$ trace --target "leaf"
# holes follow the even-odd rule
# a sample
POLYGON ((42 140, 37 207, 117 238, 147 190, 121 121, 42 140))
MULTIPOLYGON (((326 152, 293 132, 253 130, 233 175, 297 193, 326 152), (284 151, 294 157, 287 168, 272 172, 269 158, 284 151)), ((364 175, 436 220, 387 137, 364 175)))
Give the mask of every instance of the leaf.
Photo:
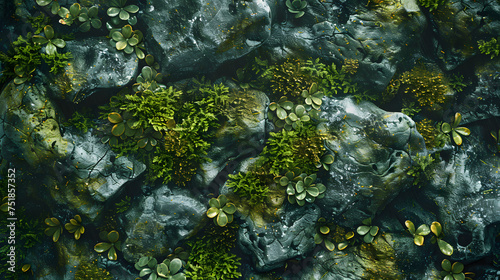
POLYGON ((127 40, 129 41, 127 41, 130 46, 134 46, 138 44, 139 42, 139 41, 136 36, 132 36, 132 37, 127 40))
POLYGON ((39 35, 33 35, 32 39, 33 41, 34 42, 38 44, 42 44, 42 45, 47 43, 48 42, 47 38, 44 37, 39 35))
POLYGON ((330 230, 328 226, 321 226, 320 228, 320 232, 323 234, 327 234, 331 231, 330 230))
POLYGON ((312 186, 312 187, 307 188, 307 193, 313 197, 317 197, 319 195, 319 191, 318 188, 312 186))
POLYGON ((285 102, 280 102, 281 107, 282 107, 286 110, 291 110, 293 107, 293 103, 290 101, 283 101, 285 102))
POLYGON ((429 228, 426 224, 423 224, 416 230, 416 234, 424 236, 428 235, 430 233, 430 229, 429 228))
POLYGON ((380 229, 376 226, 372 226, 370 229, 369 233, 371 234, 369 235, 376 236, 379 230, 380 229))
POLYGON ((455 115, 454 120, 452 127, 454 128, 458 127, 459 123, 460 123, 462 118, 461 114, 457 112, 455 115))
POLYGON ((119 233, 117 231, 113 230, 114 231, 109 232, 107 236, 107 239, 112 243, 114 243, 118 241, 119 237, 119 233))
POLYGON ((333 155, 329 154, 325 155, 321 158, 321 160, 322 162, 326 164, 332 164, 334 162, 334 158, 333 155))
POLYGON ((462 272, 464 268, 464 265, 463 264, 459 262, 455 262, 455 264, 454 262, 451 269, 454 274, 458 274, 462 272))
POLYGON ((27 272, 31 267, 31 265, 29 264, 25 264, 26 265, 23 265, 21 270, 23 271, 21 272, 27 272))
POLYGON ((321 244, 322 241, 323 243, 323 239, 319 233, 316 233, 314 236, 314 240, 315 244, 321 244))
POLYGON ((102 253, 106 251, 110 248, 111 248, 112 244, 105 242, 101 242, 103 243, 99 243, 95 245, 94 250, 99 253, 102 253))
POLYGON ((445 122, 444 122, 441 127, 441 130, 445 133, 450 133, 452 129, 450 125, 451 124, 449 124, 445 122))
POLYGON ((236 206, 232 203, 228 203, 221 209, 228 214, 234 214, 236 211, 236 206))
POLYGON ((364 226, 359 226, 356 231, 357 231, 357 233, 361 235, 365 235, 370 231, 370 227, 368 226, 362 225, 364 226))
POLYGON ((424 237, 420 235, 416 235, 414 238, 414 243, 418 246, 422 246, 424 242, 424 237))
POLYGON ((313 182, 314 181, 312 177, 308 176, 304 178, 304 184, 306 187, 310 186, 313 182))
POLYGON ((130 25, 126 25, 122 27, 122 31, 123 37, 127 39, 131 37, 132 35, 132 27, 130 25))
POLYGON ((80 4, 76 3, 75 3, 71 5, 69 10, 71 15, 73 18, 77 18, 77 17, 79 14, 81 10, 81 8, 80 4))
POLYGON ((217 224, 222 227, 226 225, 228 222, 228 218, 225 212, 221 211, 217 217, 217 224))
POLYGON ((222 194, 223 195, 219 195, 218 199, 220 203, 220 206, 223 207, 228 201, 226 196, 222 194))
POLYGON ((64 40, 60 39, 53 39, 51 42, 56 46, 59 48, 64 48, 66 46, 66 42, 64 40))
POLYGON ((440 239, 438 239, 438 245, 442 253, 448 256, 451 256, 453 253, 453 247, 448 243, 440 239))
POLYGON ((147 66, 143 67, 141 72, 143 77, 146 81, 151 81, 153 78, 153 69, 151 67, 147 66))
POLYGON ((344 242, 342 242, 338 244, 338 249, 342 251, 343 250, 347 248, 348 247, 348 243, 344 242))
POLYGON ((52 27, 53 26, 48 25, 44 27, 44 33, 46 38, 50 40, 51 39, 54 37, 54 31, 52 27))
POLYGON ((451 263, 448 259, 444 259, 441 264, 441 265, 443 269, 444 270, 448 272, 452 271, 451 270, 451 266, 452 267, 451 263))
POLYGON ((331 251, 335 250, 335 246, 334 243, 329 240, 325 240, 325 245, 328 250, 331 251))
POLYGON ((48 55, 54 55, 57 51, 56 47, 50 42, 48 42, 45 50, 48 55))
POLYGON ((284 120, 286 118, 287 114, 286 112, 283 108, 279 107, 277 109, 277 115, 279 119, 284 120))
POLYGON ((117 255, 116 250, 114 246, 113 246, 109 249, 108 254, 108 259, 111 260, 117 260, 117 255))
POLYGON ((60 7, 59 3, 54 1, 51 6, 51 13, 55 15, 56 13, 57 15, 60 9, 60 7))
POLYGON ((462 135, 466 136, 470 135, 471 131, 468 128, 464 127, 458 127, 454 130, 458 133, 462 135))
POLYGON ((135 47, 135 51, 136 55, 139 59, 144 59, 145 55, 143 51, 137 47, 135 47))
POLYGON ((454 130, 452 132, 452 137, 454 141, 456 144, 456 145, 460 146, 462 143, 462 139, 460 135, 454 130))
POLYGON ((121 123, 115 124, 112 128, 111 132, 113 136, 120 137, 125 131, 125 126, 123 122, 121 123))
POLYGON ((441 235, 442 231, 442 227, 440 223, 435 221, 435 222, 432 223, 430 228, 433 233, 437 236, 439 237, 441 235))
POLYGON ((152 273, 152 270, 149 268, 145 268, 141 270, 139 276, 142 277, 151 273, 152 273))
POLYGON ((372 243, 374 239, 374 236, 373 236, 369 234, 368 234, 364 236, 363 241, 366 243, 372 243))
POLYGON ((119 18, 122 20, 128 20, 130 16, 130 14, 126 11, 122 9, 121 11, 120 9, 119 18))
POLYGON ((129 6, 125 6, 124 9, 125 10, 130 13, 137 13, 139 11, 139 7, 135 5, 127 5, 129 6))
POLYGON ((221 208, 221 206, 219 200, 215 198, 211 198, 209 201, 209 206, 216 208, 221 208))
POLYGON ((154 56, 150 54, 149 54, 147 55, 146 55, 145 59, 146 63, 150 66, 153 66, 154 62, 154 56))
POLYGON ((179 271, 182 266, 182 263, 180 259, 176 258, 174 258, 170 263, 169 267, 171 274, 175 274, 179 271))
POLYGON ((36 2, 38 5, 44 7, 42 6, 46 6, 52 2, 52 0, 36 0, 36 2))
POLYGON ((168 266, 164 263, 160 263, 157 267, 156 271, 158 275, 162 277, 166 277, 170 275, 170 272, 168 266))
POLYGON ((85 22, 79 26, 79 30, 82 32, 87 32, 89 31, 91 27, 91 23, 87 21, 88 22, 85 22))
POLYGON ((207 216, 210 218, 214 218, 219 214, 220 210, 218 208, 212 207, 207 210, 207 216))
POLYGON ((296 189, 298 193, 302 193, 304 190, 304 185, 303 181, 298 181, 295 185, 295 189, 296 189))
POLYGON ((101 28, 102 24, 102 22, 98 19, 91 19, 91 24, 93 28, 97 29, 101 28))

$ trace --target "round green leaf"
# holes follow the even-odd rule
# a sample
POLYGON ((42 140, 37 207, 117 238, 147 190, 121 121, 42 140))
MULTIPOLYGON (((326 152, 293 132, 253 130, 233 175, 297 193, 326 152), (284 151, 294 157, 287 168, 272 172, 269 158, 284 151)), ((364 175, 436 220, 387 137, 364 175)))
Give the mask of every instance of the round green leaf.
POLYGON ((470 135, 471 131, 468 128, 464 127, 458 127, 454 130, 458 133, 462 135, 466 136, 470 135))
POLYGON ((211 198, 209 201, 209 206, 216 208, 221 208, 221 206, 219 200, 215 198, 211 198))
POLYGON ((348 243, 344 242, 342 242, 338 244, 338 249, 342 251, 343 250, 348 247, 348 243))
POLYGON ((329 154, 328 154, 324 156, 323 156, 321 160, 323 163, 328 164, 332 164, 334 162, 334 158, 333 155, 329 154))
POLYGON ((314 181, 314 179, 310 176, 308 176, 304 178, 304 185, 307 187, 311 185, 314 181))
POLYGON ((143 138, 139 140, 138 140, 137 144, 139 148, 145 148, 148 142, 148 138, 143 138))
POLYGON ((149 268, 145 268, 141 270, 139 276, 142 277, 152 273, 152 270, 149 268))
POLYGON ((138 44, 139 43, 139 39, 138 41, 137 37, 134 36, 132 37, 127 40, 129 45, 132 46, 134 46, 138 44))
POLYGON ((415 234, 415 227, 413 223, 414 222, 409 221, 411 220, 406 220, 405 222, 405 226, 408 228, 409 232, 413 235, 415 234))
POLYGON ((448 133, 451 132, 452 129, 451 128, 450 124, 449 124, 445 122, 444 122, 441 127, 441 129, 444 133, 448 133))
POLYGON ((91 19, 91 24, 93 28, 97 29, 101 28, 102 24, 102 22, 98 19, 91 19))
POLYGON ((66 46, 66 42, 64 40, 60 39, 54 39, 50 41, 52 42, 52 43, 59 48, 64 48, 66 46))
POLYGON ((55 15, 56 13, 57 15, 60 9, 60 7, 59 3, 54 1, 51 6, 51 13, 55 15))
POLYGON ((127 44, 124 50, 125 53, 127 54, 131 54, 134 50, 134 48, 128 44, 127 44))
POLYGON ((442 279, 445 280, 454 280, 452 275, 448 274, 449 275, 444 275, 446 276, 442 279))
POLYGON ((430 230, 431 228, 431 232, 433 232, 436 236, 440 236, 442 232, 442 227, 440 223, 438 222, 433 222, 431 225, 430 230))
POLYGON ((321 244, 323 241, 323 237, 318 233, 317 232, 314 236, 314 240, 315 244, 321 244))
POLYGON ((81 13, 78 18, 78 19, 80 22, 84 22, 89 21, 89 16, 87 14, 83 13, 81 13))
POLYGON ((157 274, 162 277, 166 277, 165 278, 170 275, 170 272, 168 266, 164 263, 160 263, 157 267, 157 274))
POLYGON ((117 137, 111 137, 109 140, 109 145, 112 147, 118 145, 119 142, 117 137))
POLYGON ((370 235, 371 234, 366 234, 363 239, 364 242, 367 243, 372 243, 374 239, 374 236, 370 235))
POLYGON ((312 105, 312 100, 310 96, 309 96, 305 99, 305 103, 308 105, 312 105))
POLYGON ((306 192, 301 192, 303 193, 300 193, 296 195, 296 199, 299 201, 301 201, 305 199, 307 194, 306 192))
POLYGON ((454 130, 452 132, 452 137, 456 145, 460 146, 462 143, 462 139, 460 135, 454 130))
POLYGON ((451 263, 448 259, 444 259, 441 264, 441 265, 443 269, 444 270, 448 272, 450 272, 452 268, 452 264, 451 263))
POLYGON ((119 18, 122 20, 128 20, 130 16, 128 12, 122 9, 121 11, 120 9, 119 18))
POLYGON ((415 233, 418 235, 425 236, 429 234, 430 233, 430 229, 429 228, 426 224, 421 224, 423 225, 419 226, 415 233))
POLYGON ((116 248, 112 246, 109 250, 108 253, 108 259, 111 260, 117 260, 117 254, 115 249, 116 248))
POLYGON ((217 224, 222 227, 226 225, 228 222, 228 218, 225 212, 221 211, 220 211, 219 215, 217 217, 217 224))
POLYGON ((302 117, 306 111, 304 106, 302 105, 298 105, 295 109, 295 113, 300 117, 302 117))
POLYGON ((143 67, 141 72, 143 77, 146 81, 151 81, 153 78, 153 71, 151 67, 147 66, 143 67))
POLYGON ((69 10, 71 15, 73 18, 77 18, 77 17, 79 14, 81 10, 81 8, 80 4, 76 3, 75 3, 71 5, 69 10))
POLYGON ((306 189, 307 193, 313 197, 317 197, 319 195, 319 191, 318 188, 317 188, 313 186, 310 187, 306 189))
POLYGON ((361 235, 365 235, 370 231, 370 227, 368 226, 362 225, 364 226, 359 226, 357 229, 357 233, 361 235))
POLYGON ((228 214, 234 214, 236 211, 236 206, 232 203, 228 203, 221 209, 228 214))
POLYGON ((453 247, 451 245, 444 241, 440 239, 436 242, 438 242, 438 245, 442 253, 448 256, 451 256, 453 253, 453 247))
POLYGON ((116 7, 111 7, 109 8, 108 8, 107 12, 108 16, 113 17, 117 16, 120 13, 121 9, 116 7))
POLYGON ((284 102, 280 102, 281 107, 285 109, 286 110, 291 110, 293 107, 293 103, 290 101, 286 101, 284 102))
POLYGON ((48 55, 52 55, 56 53, 57 51, 56 46, 50 42, 48 42, 45 50, 48 55))
POLYGON ((376 226, 372 226, 370 229, 369 233, 371 234, 369 235, 376 236, 379 230, 380 229, 376 226))
POLYGON ((46 6, 52 2, 52 0, 36 0, 36 2, 38 5, 44 7, 42 6, 46 6))
POLYGON ((111 132, 112 132, 113 135, 118 137, 122 135, 125 131, 125 126, 123 122, 121 123, 115 124, 112 128, 111 132))
POLYGON ((283 120, 287 117, 287 113, 286 112, 283 108, 279 107, 277 109, 277 115, 279 119, 283 120))
POLYGON ((88 17, 93 18, 97 17, 98 13, 98 8, 97 6, 93 6, 88 9, 88 17))
POLYGON ((128 39, 129 38, 132 36, 132 27, 130 25, 126 25, 122 27, 122 32, 121 32, 124 38, 128 39))
POLYGON ((99 243, 95 245, 94 250, 99 253, 102 253, 106 251, 110 248, 111 248, 112 244, 105 242, 101 242, 103 243, 99 243))
POLYGON ((210 218, 215 218, 219 213, 220 212, 218 208, 212 207, 207 210, 207 216, 210 218))
POLYGON ((458 274, 462 272, 464 268, 464 265, 463 264, 459 262, 454 262, 456 263, 453 263, 452 267, 452 271, 454 274, 458 274))
POLYGON ((311 97, 312 98, 312 102, 317 105, 321 105, 322 104, 322 100, 321 98, 313 97, 315 96, 311 97))
POLYGON ((274 102, 272 102, 271 104, 270 102, 269 109, 273 111, 277 109, 278 108, 278 104, 274 102))
POLYGON ((422 246, 424 242, 424 237, 420 235, 417 235, 414 237, 414 241, 415 245, 420 246, 422 246))
POLYGON ((457 112, 455 115, 453 125, 452 124, 453 128, 459 127, 458 126, 461 121, 461 117, 462 118, 461 114, 457 112))
POLYGON ((112 243, 114 243, 118 241, 119 237, 119 233, 117 231, 113 230, 114 231, 109 232, 107 236, 107 239, 112 243))
POLYGON ((295 190, 293 186, 292 185, 288 185, 287 190, 287 194, 289 195, 293 195, 295 194, 295 190))
POLYGON ((328 250, 331 251, 335 250, 335 246, 334 243, 329 240, 325 240, 325 245, 328 250))
POLYGON ((44 33, 46 38, 50 40, 51 39, 54 37, 54 32, 53 28, 49 25, 48 25, 44 27, 44 33))
POLYGON ((294 113, 290 113, 288 116, 287 120, 289 119, 294 122, 298 120, 298 118, 296 114, 294 113))
POLYGON ((123 122, 123 118, 122 117, 119 113, 113 112, 109 114, 108 115, 108 119, 111 123, 115 124, 123 122))
POLYGON ((304 190, 304 185, 303 181, 298 181, 295 186, 295 190, 296 189, 298 193, 302 193, 304 190))
POLYGON ((328 234, 330 231, 329 227, 325 226, 321 226, 323 227, 320 227, 320 232, 323 234, 328 234))
POLYGON ((289 182, 289 179, 285 176, 284 176, 280 178, 279 182, 281 186, 287 186, 289 182))
POLYGON ((466 279, 464 273, 459 273, 457 274, 453 274, 453 276, 454 280, 464 280, 466 279))
POLYGON ((139 11, 139 7, 135 5, 127 5, 129 6, 125 6, 124 9, 125 10, 130 13, 137 13, 139 11))
POLYGON ((82 32, 87 32, 89 31, 91 27, 91 23, 88 21, 86 22, 85 22, 79 26, 79 30, 82 32))
POLYGON ((34 42, 38 44, 42 44, 42 45, 47 43, 48 42, 47 38, 44 37, 39 35, 33 35, 32 39, 33 41, 34 42))
POLYGON ((116 42, 116 49, 119 50, 124 50, 127 46, 127 42, 125 41, 120 41, 116 42))
POLYGON ((135 46, 135 50, 136 56, 140 59, 144 59, 145 55, 143 51, 140 48, 136 47, 135 46))
POLYGON ((171 273, 171 274, 175 274, 179 271, 182 266, 182 261, 180 259, 176 258, 175 258, 170 262, 169 269, 171 273))

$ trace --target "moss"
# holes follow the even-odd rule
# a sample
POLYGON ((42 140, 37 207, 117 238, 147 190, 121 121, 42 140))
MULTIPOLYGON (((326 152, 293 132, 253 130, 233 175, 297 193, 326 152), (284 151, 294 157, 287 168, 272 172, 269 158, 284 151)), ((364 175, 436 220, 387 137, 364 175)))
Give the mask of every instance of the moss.
POLYGON ((437 105, 445 102, 445 95, 448 91, 448 87, 445 82, 443 74, 433 71, 429 71, 423 65, 418 65, 411 70, 403 73, 400 78, 402 87, 406 98, 414 99, 419 102, 420 106, 427 107, 434 109, 438 107, 437 105))
POLYGON ((438 129, 434 126, 432 125, 432 121, 428 119, 423 119, 422 121, 418 122, 416 122, 416 126, 417 130, 422 136, 424 138, 425 144, 427 149, 432 149, 445 146, 446 140, 446 135, 445 135, 438 129))
POLYGON ((88 262, 83 262, 79 264, 77 270, 75 274, 75 280, 110 280, 114 279, 109 272, 104 269, 97 266, 96 261, 94 261, 90 263, 88 262))
POLYGON ((286 61, 273 67, 272 73, 271 84, 270 86, 274 95, 277 96, 287 95, 298 96, 305 90, 309 89, 311 85, 314 81, 313 78, 302 70, 303 62, 299 59, 287 59, 286 61))
POLYGON ((373 243, 362 243, 355 252, 358 255, 360 263, 365 270, 361 279, 368 280, 400 280, 404 278, 399 271, 396 261, 395 251, 391 246, 391 239, 389 234, 382 234, 377 237, 373 243))
POLYGON ((251 206, 263 203, 266 198, 267 198, 269 190, 268 186, 260 180, 259 176, 255 173, 250 172, 244 173, 239 172, 238 174, 234 175, 229 175, 228 188, 231 188, 237 195, 246 199, 251 206))

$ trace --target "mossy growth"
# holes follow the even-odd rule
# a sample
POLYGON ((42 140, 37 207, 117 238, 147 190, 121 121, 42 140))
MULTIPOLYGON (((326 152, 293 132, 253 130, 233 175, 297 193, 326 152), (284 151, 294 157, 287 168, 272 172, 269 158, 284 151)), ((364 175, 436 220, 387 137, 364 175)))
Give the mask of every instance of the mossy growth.
POLYGON ((263 203, 268 196, 269 189, 268 185, 260 180, 260 176, 253 172, 242 173, 240 172, 234 175, 229 175, 228 188, 232 189, 234 193, 243 198, 252 206, 263 203))
POLYGON ((272 70, 272 76, 270 86, 274 95, 277 96, 287 95, 298 96, 305 90, 309 89, 314 80, 311 75, 310 75, 302 69, 304 63, 299 59, 287 59, 286 61, 273 67, 272 70))
POLYGON ((432 11, 446 4, 447 2, 447 0, 418 0, 418 4, 423 7, 425 7, 429 9, 429 11, 432 11))
POLYGON ((424 139, 425 143, 427 149, 431 149, 443 147, 447 140, 447 136, 443 133, 437 127, 432 125, 432 121, 428 119, 424 119, 419 122, 416 122, 416 126, 417 130, 421 135, 424 139))
POLYGON ((26 38, 20 36, 12 43, 11 48, 7 53, 0 52, 0 61, 3 65, 2 77, 0 79, 0 83, 4 83, 13 78, 16 84, 21 84, 29 80, 33 77, 33 73, 41 63, 41 53, 40 55, 41 46, 31 41, 32 34, 28 33, 26 38))
POLYGON ((446 99, 446 94, 448 91, 448 87, 445 82, 443 74, 438 72, 428 70, 422 65, 418 65, 411 70, 403 73, 400 78, 402 91, 406 95, 402 98, 414 99, 423 107, 427 107, 431 109, 435 109, 439 107, 438 104, 444 103, 446 99))
POLYGON ((490 55, 491 59, 495 57, 500 55, 500 37, 497 38, 492 38, 492 39, 488 41, 480 40, 478 42, 478 47, 481 53, 483 54, 490 55))
POLYGON ((420 187, 422 183, 429 181, 431 179, 435 172, 434 168, 435 164, 436 157, 438 157, 438 154, 432 155, 430 154, 426 156, 421 156, 423 155, 415 154, 417 155, 413 158, 414 162, 413 166, 408 170, 407 174, 413 177, 413 185, 417 185, 420 187))
POLYGON ((75 280, 111 280, 115 278, 109 273, 109 272, 104 269, 97 266, 97 262, 96 260, 92 262, 82 262, 79 264, 75 273, 75 280))
POLYGON ((82 110, 82 113, 75 111, 72 117, 66 121, 63 125, 67 127, 74 127, 79 130, 83 133, 87 133, 89 129, 94 128, 96 128, 96 125, 93 119, 90 118, 90 114, 91 114, 89 110, 82 110))
POLYGON ((212 279, 217 280, 222 280, 239 279, 242 275, 239 269, 241 259, 231 252, 235 245, 237 232, 239 227, 237 223, 229 224, 223 228, 210 223, 208 227, 202 235, 199 235, 187 243, 191 248, 191 250, 185 272, 187 279, 198 280, 212 279))

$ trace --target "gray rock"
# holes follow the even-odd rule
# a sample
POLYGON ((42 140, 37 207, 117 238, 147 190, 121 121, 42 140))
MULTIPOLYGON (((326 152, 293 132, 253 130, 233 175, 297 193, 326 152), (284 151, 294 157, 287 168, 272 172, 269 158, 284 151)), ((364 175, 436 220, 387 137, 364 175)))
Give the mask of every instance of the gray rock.
POLYGON ((185 1, 181 0, 174 1, 154 0, 148 3, 141 18, 147 27, 144 31, 145 39, 148 49, 160 61, 161 72, 175 79, 197 75, 212 73, 222 64, 244 56, 262 44, 271 34, 270 28, 272 12, 271 4, 264 0, 244 1, 236 1, 232 2, 217 0, 208 2, 196 0, 185 1))
POLYGON ((358 105, 350 99, 337 100, 327 99, 324 103, 322 117, 328 120, 319 126, 331 134, 325 142, 326 148, 335 153, 335 161, 330 166, 329 177, 324 179, 324 183, 327 188, 324 198, 316 201, 320 207, 324 217, 341 215, 345 221, 340 221, 342 225, 352 227, 359 225, 363 219, 375 216, 403 190, 411 181, 406 172, 411 165, 411 156, 416 152, 425 152, 424 140, 416 130, 414 121, 402 113, 389 113, 368 102, 363 102, 358 105))
POLYGON ((269 223, 265 226, 257 227, 253 221, 248 218, 240 227, 238 238, 238 243, 246 252, 250 252, 255 262, 255 268, 259 271, 267 271, 282 266, 287 259, 299 257, 304 255, 314 248, 315 244, 313 238, 315 231, 315 224, 320 214, 320 210, 314 205, 308 204, 302 207, 290 206, 283 214, 280 221, 269 223))
POLYGON ((123 224, 127 237, 122 245, 124 258, 128 261, 133 263, 143 256, 148 255, 158 258, 162 257, 181 240, 187 237, 195 228, 200 222, 205 215, 207 208, 208 200, 201 195, 193 196, 188 190, 163 186, 153 191, 151 195, 145 196, 140 199, 135 203, 131 207, 124 215, 123 224))
POLYGON ((74 58, 73 62, 65 68, 65 73, 58 75, 55 79, 56 83, 51 84, 52 91, 55 96, 66 99, 72 102, 77 103, 99 90, 108 89, 115 89, 123 86, 129 83, 138 74, 138 59, 135 54, 127 55, 122 51, 118 51, 115 47, 111 46, 108 39, 100 37, 88 38, 80 40, 68 41, 64 50, 71 52, 74 58), (65 89, 60 88, 62 85, 66 85, 65 89))

